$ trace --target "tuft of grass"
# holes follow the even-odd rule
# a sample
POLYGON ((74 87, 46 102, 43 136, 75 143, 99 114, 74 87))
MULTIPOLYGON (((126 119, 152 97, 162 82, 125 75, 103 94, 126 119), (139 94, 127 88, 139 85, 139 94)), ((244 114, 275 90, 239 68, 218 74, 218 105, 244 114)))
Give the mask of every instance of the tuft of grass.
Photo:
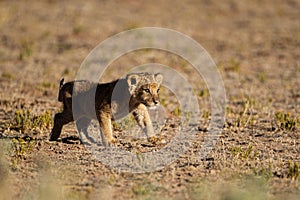
POLYGON ((33 140, 29 137, 25 137, 27 138, 16 138, 12 139, 12 141, 10 153, 11 153, 10 155, 12 163, 12 167, 13 169, 17 169, 18 164, 23 160, 25 160, 30 153, 31 153, 33 148, 35 145, 35 140, 33 140))
POLYGON ((30 57, 32 55, 33 51, 33 42, 28 41, 27 39, 23 39, 21 42, 20 52, 19 54, 19 58, 20 60, 24 60, 26 57, 30 57))
POLYGON ((65 68, 64 72, 63 70, 63 75, 70 75, 71 72, 69 68, 65 68))
POLYGON ((197 93, 195 94, 199 97, 207 97, 209 94, 209 92, 207 88, 201 90, 197 93))
POLYGON ((24 132, 26 130, 31 128, 32 124, 31 118, 31 114, 30 110, 17 110, 15 113, 14 121, 11 127, 12 128, 18 131, 24 132))
POLYGON ((241 200, 239 199, 248 200, 260 200, 269 199, 268 192, 269 194, 268 184, 265 180, 258 177, 252 176, 245 176, 240 179, 232 179, 228 182, 210 182, 206 180, 201 180, 188 189, 188 192, 190 199, 213 200, 217 199, 224 200, 241 200))
POLYGON ((40 36, 40 39, 44 39, 48 38, 51 34, 51 31, 50 30, 46 30, 42 32, 40 36))
POLYGON ((43 82, 37 85, 36 84, 36 89, 40 91, 44 92, 52 88, 53 88, 57 87, 52 83, 47 81, 43 81, 43 82))
POLYGON ((166 99, 164 98, 160 98, 160 104, 164 107, 166 107, 167 103, 166 104, 166 99))
POLYGON ((82 25, 75 25, 73 28, 73 34, 77 35, 83 32, 84 28, 82 25))
POLYGON ((50 82, 42 82, 41 85, 43 88, 50 88, 54 85, 50 82))
POLYGON ((180 108, 180 106, 178 106, 171 112, 176 116, 180 116, 182 112, 180 108))
POLYGON ((266 180, 270 180, 268 179, 272 178, 273 174, 272 171, 272 167, 270 163, 268 167, 263 167, 256 169, 253 170, 254 174, 254 175, 264 178, 266 180))
POLYGON ((80 200, 85 200, 89 199, 87 194, 85 194, 85 192, 81 190, 78 190, 78 188, 73 188, 63 194, 64 199, 80 200))
POLYGON ((241 128, 239 127, 244 127, 248 125, 249 123, 253 121, 253 117, 251 111, 251 110, 255 104, 255 101, 250 99, 246 99, 246 100, 242 102, 242 110, 238 115, 237 119, 235 123, 235 126, 241 128))
POLYGON ((128 117, 123 118, 117 122, 114 121, 113 124, 114 129, 121 130, 128 130, 136 126, 137 124, 133 116, 131 115, 126 116, 128 117))
POLYGON ((291 116, 291 113, 286 113, 282 111, 280 111, 275 114, 277 124, 279 128, 283 130, 287 130, 294 131, 296 129, 297 125, 297 119, 291 116))
POLYGON ((262 83, 264 83, 266 79, 266 74, 263 72, 259 72, 258 75, 258 80, 262 83))
POLYGON ((34 128, 38 127, 42 129, 46 129, 50 128, 53 124, 53 119, 49 111, 44 112, 43 114, 39 115, 33 117, 33 128, 34 128))
POLYGON ((209 111, 205 110, 203 110, 202 118, 203 117, 205 119, 210 119, 208 118, 212 115, 211 114, 209 111))
POLYGON ((288 168, 287 177, 295 180, 300 176, 300 168, 298 163, 289 161, 288 164, 288 168))
POLYGON ((13 77, 13 74, 5 72, 3 72, 1 76, 2 78, 9 79, 13 79, 14 75, 13 77))
POLYGON ((135 29, 141 27, 137 24, 135 23, 131 23, 129 24, 128 24, 126 28, 123 30, 130 30, 135 29))
POLYGON ((156 190, 152 184, 145 182, 147 183, 143 183, 139 184, 138 183, 133 185, 132 190, 132 192, 135 194, 133 195, 140 196, 145 196, 149 194, 155 190, 156 190))
POLYGON ((253 150, 253 146, 249 145, 246 149, 241 148, 243 147, 238 146, 234 146, 230 147, 230 152, 233 157, 236 157, 240 159, 248 159, 248 158, 252 160, 256 158, 258 156, 258 152, 253 150))
POLYGON ((135 185, 132 189, 134 194, 137 195, 145 195, 149 193, 149 190, 145 187, 142 185, 135 185))
POLYGON ((241 66, 240 62, 233 58, 231 59, 227 62, 227 65, 226 70, 239 73, 241 70, 241 66))
POLYGON ((144 163, 145 158, 145 154, 142 153, 137 151, 136 154, 136 156, 140 164, 144 163))
POLYGON ((25 110, 17 110, 15 113, 14 119, 10 127, 10 128, 20 132, 22 132, 30 130, 34 130, 38 128, 41 129, 46 129, 50 128, 53 124, 53 120, 51 115, 49 111, 47 111, 43 113, 40 115, 33 115, 29 109, 25 110))

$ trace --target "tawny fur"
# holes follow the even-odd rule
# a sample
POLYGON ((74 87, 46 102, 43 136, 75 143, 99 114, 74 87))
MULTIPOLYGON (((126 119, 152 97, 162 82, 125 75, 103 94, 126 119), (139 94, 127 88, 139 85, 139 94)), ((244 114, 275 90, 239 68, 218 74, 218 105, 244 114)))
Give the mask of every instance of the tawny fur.
POLYGON ((143 130, 148 138, 154 135, 152 124, 147 107, 156 106, 159 102, 159 96, 158 92, 163 78, 162 74, 140 73, 133 73, 126 76, 126 78, 120 79, 107 83, 92 83, 88 81, 75 81, 64 83, 64 79, 61 80, 59 89, 58 100, 63 103, 63 110, 61 113, 57 113, 54 118, 54 126, 49 137, 51 141, 58 139, 64 125, 75 120, 80 125, 77 127, 87 127, 91 120, 92 119, 97 119, 100 125, 102 138, 104 144, 108 144, 114 142, 111 121, 117 119, 124 117, 129 113, 133 113, 134 117, 139 125, 143 130), (73 111, 73 107, 77 109, 73 111))

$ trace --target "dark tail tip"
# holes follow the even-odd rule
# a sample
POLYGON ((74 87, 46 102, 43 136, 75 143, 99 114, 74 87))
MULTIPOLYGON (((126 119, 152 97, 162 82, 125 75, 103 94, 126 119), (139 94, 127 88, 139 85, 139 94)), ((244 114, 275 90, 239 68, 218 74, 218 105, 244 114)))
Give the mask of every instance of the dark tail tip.
POLYGON ((64 82, 64 78, 62 78, 60 82, 59 90, 58 97, 58 101, 61 102, 62 102, 63 98, 62 96, 61 89, 63 86, 64 82))
POLYGON ((60 81, 60 86, 59 88, 60 90, 63 85, 64 83, 64 78, 63 77, 60 81))

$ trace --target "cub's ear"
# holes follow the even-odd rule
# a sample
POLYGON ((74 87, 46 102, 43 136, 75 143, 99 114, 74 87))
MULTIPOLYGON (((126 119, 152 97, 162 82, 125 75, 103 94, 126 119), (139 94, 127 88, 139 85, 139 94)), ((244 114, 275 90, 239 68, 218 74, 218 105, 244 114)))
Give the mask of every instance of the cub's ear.
POLYGON ((161 84, 163 80, 163 75, 160 73, 158 73, 154 75, 156 82, 157 80, 158 85, 162 85, 161 84))
POLYGON ((131 94, 133 94, 141 78, 140 77, 138 74, 128 74, 126 78, 129 88, 130 95, 131 94))

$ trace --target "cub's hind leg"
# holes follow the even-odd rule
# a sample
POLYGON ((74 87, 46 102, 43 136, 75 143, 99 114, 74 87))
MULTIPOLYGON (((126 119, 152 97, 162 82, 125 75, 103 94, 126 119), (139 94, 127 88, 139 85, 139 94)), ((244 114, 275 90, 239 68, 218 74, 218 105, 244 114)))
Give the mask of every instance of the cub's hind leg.
POLYGON ((92 120, 86 117, 82 117, 77 120, 76 121, 76 126, 79 132, 80 131, 84 131, 82 132, 86 133, 88 129, 89 124, 90 126, 91 121, 92 120))
POLYGON ((102 142, 104 146, 109 145, 115 142, 115 138, 114 140, 113 136, 111 116, 110 114, 103 112, 98 115, 98 120, 100 125, 101 131, 102 142))
POLYGON ((88 130, 89 127, 91 123, 91 119, 87 117, 81 117, 80 119, 76 120, 76 126, 79 133, 84 134, 79 136, 84 144, 84 138, 82 138, 82 136, 86 138, 89 141, 93 143, 97 143, 97 137, 96 139, 95 135, 91 135, 88 130))
POLYGON ((64 125, 70 122, 74 121, 72 112, 68 110, 64 110, 63 112, 55 114, 54 121, 54 125, 52 130, 50 134, 50 141, 56 141, 59 137, 61 133, 63 125, 64 125))

